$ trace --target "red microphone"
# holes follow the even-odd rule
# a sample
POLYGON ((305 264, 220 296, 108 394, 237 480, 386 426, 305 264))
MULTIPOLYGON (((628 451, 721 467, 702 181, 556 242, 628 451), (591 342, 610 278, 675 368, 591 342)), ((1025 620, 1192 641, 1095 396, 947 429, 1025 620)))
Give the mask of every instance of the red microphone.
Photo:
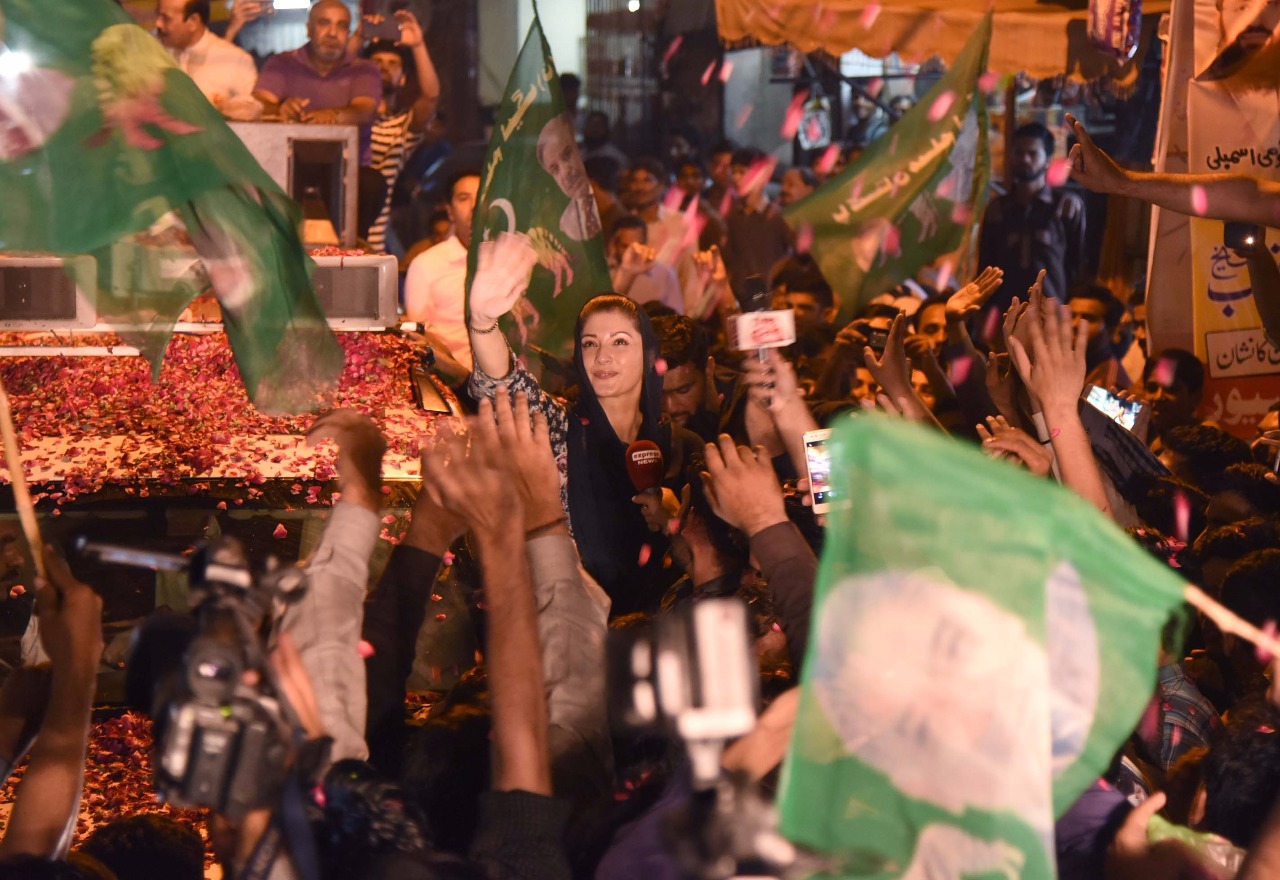
POLYGON ((665 465, 661 449, 654 441, 642 439, 630 444, 626 452, 626 466, 629 476, 638 492, 660 491, 663 477, 665 473, 665 465))

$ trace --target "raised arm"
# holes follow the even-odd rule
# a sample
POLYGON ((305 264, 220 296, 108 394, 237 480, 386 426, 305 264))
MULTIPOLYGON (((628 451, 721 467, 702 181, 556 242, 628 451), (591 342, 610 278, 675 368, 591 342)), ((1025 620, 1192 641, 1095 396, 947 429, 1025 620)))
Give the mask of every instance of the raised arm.
POLYGON ((774 349, 769 349, 763 362, 757 358, 749 358, 744 361, 745 380, 749 386, 750 406, 758 406, 767 412, 797 474, 806 473, 806 458, 803 434, 819 427, 801 396, 793 366, 774 349))
POLYGON ((524 512, 519 493, 512 491, 503 451, 491 431, 472 430, 468 452, 467 438, 451 437, 427 453, 424 486, 439 503, 460 515, 476 538, 488 607, 488 635, 486 653, 492 710, 492 778, 494 791, 521 791, 547 796, 552 790, 547 743, 547 715, 534 594, 526 555, 512 551, 524 541, 524 512))
POLYGON ((612 753, 605 687, 605 639, 610 600, 600 587, 583 574, 576 546, 568 531, 560 499, 560 475, 551 447, 548 422, 542 412, 531 411, 527 394, 510 395, 500 388, 491 409, 489 401, 481 401, 477 430, 495 431, 510 472, 510 483, 522 499, 525 542, 537 607, 549 730, 548 735, 552 775, 556 794, 580 803, 607 793, 612 777, 612 753))
POLYGON ((81 795, 91 707, 96 685, 96 671, 103 649, 101 620, 102 602, 92 589, 76 580, 63 561, 48 546, 44 550, 49 581, 38 585, 37 596, 40 637, 53 665, 48 706, 25 773, 19 785, 5 836, 0 843, 0 862, 23 854, 55 859, 67 853, 81 795))
POLYGON ((1067 122, 1073 129, 1078 142, 1073 146, 1069 157, 1072 177, 1091 190, 1138 198, 1180 213, 1216 219, 1252 223, 1280 228, 1280 183, 1239 174, 1213 173, 1178 174, 1134 171, 1122 168, 1095 144, 1079 120, 1068 114, 1067 122))
POLYGON ((527 289, 531 273, 538 259, 524 234, 500 233, 495 240, 478 243, 477 265, 468 300, 468 325, 475 370, 493 379, 504 379, 512 370, 511 352, 498 326, 499 319, 510 311, 527 289))
POLYGON ((1082 323, 1073 329, 1069 307, 1051 300, 1041 304, 1038 319, 1024 320, 1030 339, 1030 349, 1015 335, 1008 340, 1011 356, 1026 386, 1040 402, 1053 450, 1061 471, 1063 483, 1104 513, 1111 515, 1111 507, 1089 439, 1079 415, 1079 398, 1084 386, 1087 327, 1082 323))
POLYGON ((290 634, 310 680, 319 686, 316 695, 322 726, 334 739, 330 757, 365 759, 369 753, 364 739, 367 701, 364 664, 358 652, 368 577, 368 564, 377 538, 381 500, 381 465, 386 443, 371 419, 353 410, 340 408, 318 417, 306 436, 311 444, 325 438, 335 439, 339 450, 337 468, 343 498, 334 508, 320 542, 307 562, 308 590, 300 600, 286 609, 279 622, 280 631, 290 634))
POLYGON ((435 115, 440 95, 440 81, 435 67, 426 47, 423 29, 415 16, 407 10, 400 10, 394 13, 400 24, 401 38, 399 43, 410 50, 415 63, 419 95, 413 106, 410 128, 414 132, 422 131, 435 115))
POLYGON ((701 475, 715 514, 749 537, 751 551, 768 583, 783 628, 793 665, 799 669, 807 650, 817 560, 797 528, 787 517, 783 496, 769 459, 761 450, 753 451, 745 447, 736 447, 729 435, 720 435, 718 444, 707 444, 705 451, 706 471, 701 475))

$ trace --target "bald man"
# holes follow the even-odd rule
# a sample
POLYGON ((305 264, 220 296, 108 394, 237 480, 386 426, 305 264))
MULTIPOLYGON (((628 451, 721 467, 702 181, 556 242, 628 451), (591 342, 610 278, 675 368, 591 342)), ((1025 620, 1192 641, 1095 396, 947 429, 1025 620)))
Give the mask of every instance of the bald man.
POLYGON ((253 94, 264 105, 266 116, 277 116, 284 122, 356 125, 361 129, 361 165, 368 165, 370 158, 370 129, 382 92, 381 76, 376 65, 346 51, 352 23, 351 10, 340 0, 319 0, 310 10, 307 23, 308 42, 295 51, 276 54, 265 62, 253 94))

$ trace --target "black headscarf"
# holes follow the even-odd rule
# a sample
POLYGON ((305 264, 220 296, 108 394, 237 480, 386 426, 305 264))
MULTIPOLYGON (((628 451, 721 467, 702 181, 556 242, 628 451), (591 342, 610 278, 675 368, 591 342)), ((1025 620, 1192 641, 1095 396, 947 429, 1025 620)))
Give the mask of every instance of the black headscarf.
POLYGON ((626 297, 606 293, 587 302, 579 316, 575 332, 574 361, 579 381, 579 396, 568 417, 568 485, 569 509, 576 541, 585 568, 611 597, 614 616, 653 607, 661 596, 662 562, 669 543, 666 534, 649 532, 639 506, 630 500, 637 493, 626 469, 627 444, 617 437, 594 391, 583 360, 581 337, 586 316, 599 311, 617 311, 633 317, 638 324, 643 347, 644 371, 640 400, 642 423, 637 439, 648 439, 658 444, 669 469, 672 449, 670 426, 661 422, 662 379, 656 369, 659 347, 647 314, 626 297))

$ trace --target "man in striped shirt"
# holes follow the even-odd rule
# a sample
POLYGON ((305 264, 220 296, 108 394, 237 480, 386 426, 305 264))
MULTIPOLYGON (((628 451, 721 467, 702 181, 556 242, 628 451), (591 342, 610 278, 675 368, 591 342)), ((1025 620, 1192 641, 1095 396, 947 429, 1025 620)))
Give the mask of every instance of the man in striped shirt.
POLYGON ((400 27, 400 39, 397 43, 381 40, 371 42, 361 53, 378 67, 382 80, 383 95, 372 130, 371 146, 372 156, 371 166, 382 174, 386 181, 386 192, 381 208, 367 235, 367 241, 376 253, 385 253, 393 191, 397 179, 410 155, 422 141, 426 128, 435 113, 439 96, 439 78, 426 48, 422 28, 412 13, 403 10, 394 13, 400 27), (415 78, 410 85, 410 74, 415 78))

